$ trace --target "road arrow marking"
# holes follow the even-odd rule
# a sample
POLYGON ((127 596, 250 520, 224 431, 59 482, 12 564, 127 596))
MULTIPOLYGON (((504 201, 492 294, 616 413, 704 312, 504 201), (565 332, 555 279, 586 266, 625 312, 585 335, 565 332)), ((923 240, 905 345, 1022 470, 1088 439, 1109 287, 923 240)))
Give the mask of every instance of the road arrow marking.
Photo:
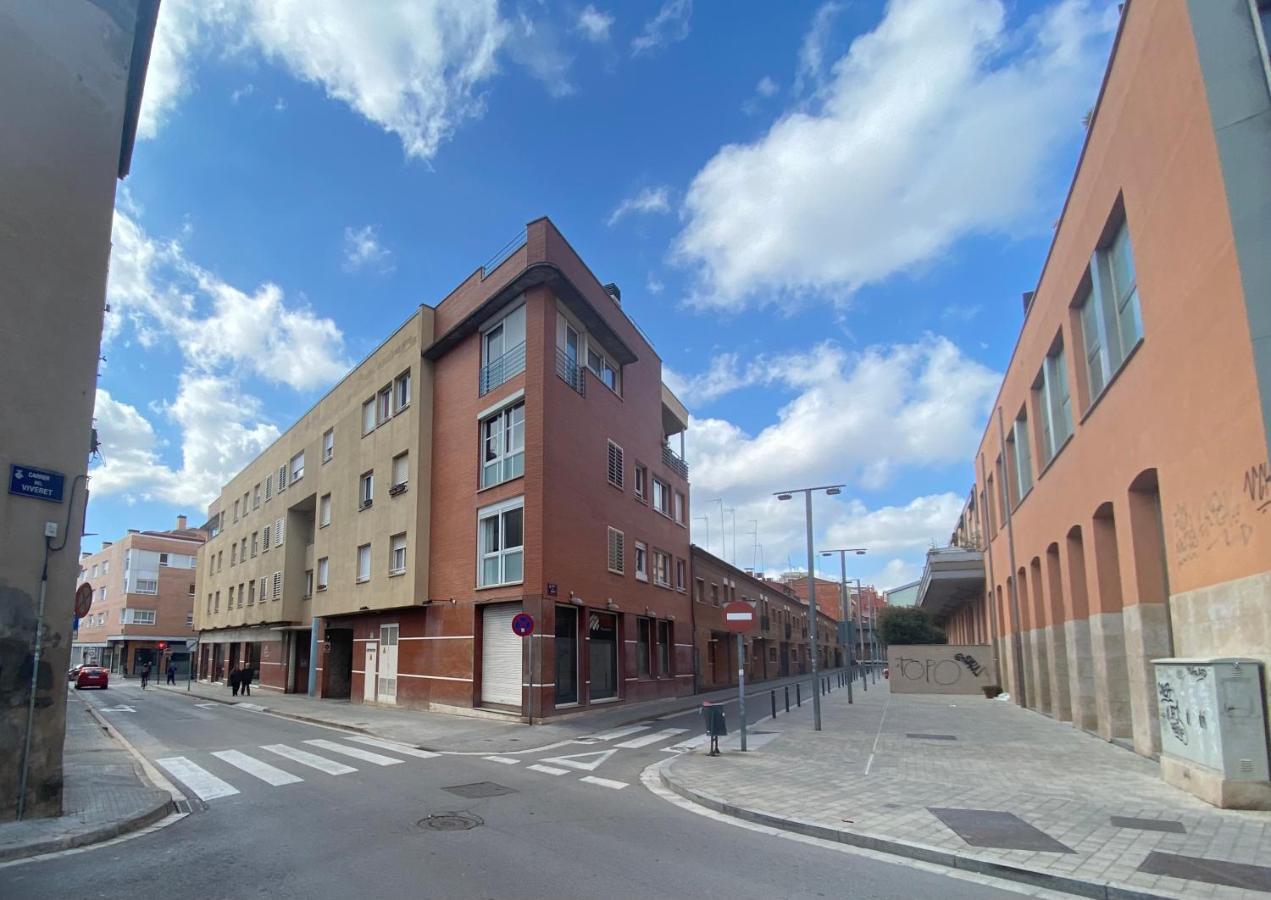
POLYGON ((548 758, 540 761, 546 763, 555 763, 583 771, 593 771, 609 758, 616 753, 617 749, 608 749, 606 750, 548 758))

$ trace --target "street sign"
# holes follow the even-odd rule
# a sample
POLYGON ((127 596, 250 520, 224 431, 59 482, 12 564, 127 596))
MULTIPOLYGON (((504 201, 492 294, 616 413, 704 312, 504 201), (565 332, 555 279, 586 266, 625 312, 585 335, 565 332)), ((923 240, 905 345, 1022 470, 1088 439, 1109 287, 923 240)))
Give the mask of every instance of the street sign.
POLYGON ((64 474, 17 464, 12 464, 8 493, 60 504, 63 500, 64 474))
POLYGON ((88 613, 92 605, 93 593, 93 589, 89 583, 85 582, 77 588, 75 596, 75 612, 76 618, 84 618, 88 613))
POLYGON ((515 616, 512 621, 512 629, 517 636, 524 637, 528 636, 534 632, 534 619, 529 614, 521 613, 515 616))
POLYGON ((732 601, 724 607, 724 616, 727 629, 732 633, 741 634, 751 630, 755 622, 755 615, 754 610, 749 603, 742 601, 732 601))

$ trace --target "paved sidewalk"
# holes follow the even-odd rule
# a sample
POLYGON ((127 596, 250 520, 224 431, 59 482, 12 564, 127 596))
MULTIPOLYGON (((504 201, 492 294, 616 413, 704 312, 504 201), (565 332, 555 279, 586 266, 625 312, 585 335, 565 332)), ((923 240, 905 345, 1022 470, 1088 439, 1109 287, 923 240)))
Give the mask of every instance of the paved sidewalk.
MULTIPOLYGON (((736 697, 736 687, 710 693, 637 703, 598 707, 544 724, 527 725, 517 717, 488 714, 480 717, 314 698, 253 685, 251 697, 234 697, 230 689, 222 684, 195 681, 189 687, 188 693, 205 701, 246 704, 263 711, 295 719, 357 731, 435 751, 472 754, 507 753, 534 750, 596 732, 697 708, 706 700, 726 701, 736 697)), ((760 683, 752 689, 765 704, 768 690, 810 678, 806 675, 760 683)), ((159 685, 160 689, 186 694, 188 686, 183 682, 174 687, 159 685)))
POLYGON ((85 704, 72 694, 67 704, 67 731, 64 749, 64 776, 63 815, 56 818, 29 819, 0 824, 0 861, 12 860, 104 841, 151 824, 175 811, 170 794, 153 786, 144 776, 136 759, 93 718, 85 704))
POLYGON ((660 770, 664 783, 683 796, 732 815, 825 838, 1095 897, 1269 898, 1271 888, 1271 813, 1219 810, 1161 781, 1158 764, 1039 714, 980 697, 891 695, 881 682, 848 706, 843 690, 823 698, 823 732, 811 731, 809 707, 754 725, 760 732, 783 732, 753 753, 738 753, 733 735, 723 744, 725 754, 713 759, 700 752, 679 756, 660 770))

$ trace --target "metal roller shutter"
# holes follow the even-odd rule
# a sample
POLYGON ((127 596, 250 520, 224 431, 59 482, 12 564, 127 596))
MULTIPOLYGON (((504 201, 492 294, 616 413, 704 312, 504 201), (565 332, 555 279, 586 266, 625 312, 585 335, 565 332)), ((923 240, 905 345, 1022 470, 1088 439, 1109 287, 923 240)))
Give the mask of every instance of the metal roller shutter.
POLYGON ((522 611, 520 604, 485 605, 483 612, 482 671, 481 701, 487 703, 496 703, 518 707, 522 706, 522 638, 516 636, 511 627, 513 618, 522 611))

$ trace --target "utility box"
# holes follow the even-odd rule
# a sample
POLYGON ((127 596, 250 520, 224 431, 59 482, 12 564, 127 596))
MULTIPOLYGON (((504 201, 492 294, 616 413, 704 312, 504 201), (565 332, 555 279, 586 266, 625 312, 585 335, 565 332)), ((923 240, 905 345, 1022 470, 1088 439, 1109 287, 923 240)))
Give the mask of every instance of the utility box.
POLYGON ((1163 778, 1169 783, 1192 793, 1220 808, 1271 809, 1271 782, 1269 778, 1268 738, 1262 664, 1257 660, 1244 658, 1170 659, 1155 659, 1155 686, 1162 746, 1161 761, 1163 778))
POLYGON ((706 702, 701 708, 707 734, 712 737, 726 736, 728 734, 724 707, 706 702))

